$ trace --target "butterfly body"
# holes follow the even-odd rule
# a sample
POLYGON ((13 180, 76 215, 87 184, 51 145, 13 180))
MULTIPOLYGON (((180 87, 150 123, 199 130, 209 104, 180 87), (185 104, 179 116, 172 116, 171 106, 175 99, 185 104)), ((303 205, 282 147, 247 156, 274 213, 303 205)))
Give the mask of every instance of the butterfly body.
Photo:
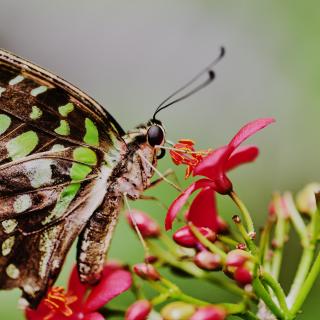
POLYGON ((75 239, 79 236, 77 248, 77 262, 80 278, 84 282, 93 283, 99 280, 106 253, 116 224, 124 196, 135 199, 149 186, 157 156, 153 141, 155 129, 150 136, 149 128, 159 127, 164 135, 160 121, 147 123, 126 134, 114 118, 94 100, 72 85, 47 71, 25 60, 0 49, 0 288, 7 289, 17 287, 22 289, 24 298, 35 308, 58 276, 67 253, 75 239))

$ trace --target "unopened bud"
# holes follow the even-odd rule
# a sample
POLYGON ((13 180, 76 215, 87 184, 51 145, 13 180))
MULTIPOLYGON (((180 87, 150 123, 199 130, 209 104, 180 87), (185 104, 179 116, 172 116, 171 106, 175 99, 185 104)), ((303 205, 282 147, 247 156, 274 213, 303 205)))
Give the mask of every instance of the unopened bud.
MULTIPOLYGON (((178 244, 184 247, 191 248, 196 247, 199 242, 199 241, 193 234, 188 226, 184 226, 176 231, 173 236, 174 241, 178 244)), ((216 239, 216 234, 211 229, 203 227, 198 228, 198 229, 209 241, 214 242, 216 239)))
POLYGON ((237 249, 244 250, 247 248, 246 244, 244 243, 238 243, 237 245, 237 249))
POLYGON ((189 320, 191 316, 195 313, 196 309, 194 305, 192 305, 182 302, 174 302, 167 304, 161 311, 161 315, 164 319, 165 320, 189 320))
POLYGON ((152 308, 152 307, 151 303, 147 300, 138 300, 130 306, 127 310, 125 314, 125 320, 145 320, 149 314, 152 308))
POLYGON ((319 192, 320 190, 320 184, 318 183, 311 183, 306 186, 297 194, 296 198, 296 202, 298 210, 301 212, 309 214, 314 213, 317 207, 315 194, 319 192))
POLYGON ((146 264, 152 264, 158 261, 158 257, 154 256, 147 256, 144 260, 146 264))
POLYGON ((220 307, 214 306, 210 306, 206 307, 202 307, 197 310, 190 319, 191 320, 224 320, 226 317, 226 311, 220 307))
POLYGON ((137 275, 143 279, 148 280, 155 281, 159 280, 161 276, 160 275, 153 265, 144 263, 140 263, 133 266, 133 270, 137 275))
POLYGON ((251 284, 253 277, 252 272, 249 267, 249 266, 244 265, 240 267, 237 267, 234 273, 234 278, 239 284, 244 285, 251 284))
POLYGON ((231 250, 227 255, 226 264, 227 266, 236 267, 242 266, 247 260, 251 259, 251 255, 247 252, 243 250, 237 249, 233 249, 235 250, 231 250))
POLYGON ((200 268, 206 270, 216 270, 221 269, 221 258, 218 254, 214 254, 206 250, 203 250, 196 254, 196 256, 194 258, 194 263, 200 268))
POLYGON ((237 224, 241 223, 241 219, 238 215, 234 215, 232 218, 232 220, 235 221, 233 222, 237 224))
POLYGON ((141 211, 135 210, 131 210, 127 215, 127 219, 130 226, 135 230, 134 228, 134 224, 135 222, 141 234, 144 238, 158 237, 159 236, 161 232, 158 223, 145 213, 141 211))

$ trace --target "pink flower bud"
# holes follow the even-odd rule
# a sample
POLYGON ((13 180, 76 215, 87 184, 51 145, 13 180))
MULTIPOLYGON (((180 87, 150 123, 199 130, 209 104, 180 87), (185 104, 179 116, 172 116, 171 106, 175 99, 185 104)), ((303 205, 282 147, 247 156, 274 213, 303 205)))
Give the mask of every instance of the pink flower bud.
MULTIPOLYGON (((176 231, 173 236, 174 241, 178 244, 184 247, 191 248, 196 247, 199 242, 199 241, 193 234, 188 226, 184 226, 176 231)), ((199 230, 209 241, 214 242, 216 239, 216 235, 211 229, 203 227, 200 227, 199 230)))
POLYGON ((158 261, 158 257, 154 256, 148 256, 144 259, 145 263, 149 264, 153 264, 158 261))
POLYGON ((127 219, 130 226, 134 229, 134 221, 135 221, 140 232, 144 238, 153 237, 157 237, 161 234, 160 228, 156 221, 154 220, 144 212, 136 210, 131 210, 127 215, 127 219))
POLYGON ((242 266, 247 260, 251 259, 251 257, 249 253, 243 250, 238 249, 234 249, 229 252, 227 256, 226 265, 229 267, 235 267, 242 266))
POLYGON ((190 319, 191 320, 224 320, 226 316, 226 312, 222 308, 214 306, 210 306, 206 307, 202 307, 197 310, 190 319))
POLYGON ((253 278, 252 273, 249 269, 250 268, 246 268, 245 265, 237 268, 236 269, 234 274, 234 278, 239 284, 244 285, 249 284, 251 283, 253 278))
POLYGON ((202 269, 207 270, 216 270, 221 268, 221 258, 218 254, 214 254, 206 250, 203 250, 196 254, 195 258, 194 256, 194 261, 197 266, 202 269))
POLYGON ((160 279, 160 275, 153 265, 144 263, 140 263, 133 266, 133 270, 137 275, 143 279, 147 280, 156 281, 160 279))
POLYGON ((138 300, 130 306, 127 310, 125 314, 125 320, 145 320, 149 314, 152 308, 152 307, 151 303, 147 300, 138 300))

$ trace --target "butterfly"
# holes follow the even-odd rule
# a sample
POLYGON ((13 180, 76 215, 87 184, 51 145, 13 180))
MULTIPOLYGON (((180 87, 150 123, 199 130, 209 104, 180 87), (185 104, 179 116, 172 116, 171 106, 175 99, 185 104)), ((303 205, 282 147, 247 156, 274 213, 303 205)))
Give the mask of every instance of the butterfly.
MULTIPOLYGON (((156 119, 156 114, 167 106, 161 103, 151 120, 126 133, 112 116, 97 102, 79 89, 57 76, 30 62, 4 50, 0 50, 0 289, 21 288, 23 297, 31 307, 35 308, 58 277, 66 256, 72 244, 77 238, 77 266, 80 279, 83 283, 94 284, 99 280, 105 259, 124 198, 138 199, 149 186, 157 164, 157 158, 164 156, 163 152, 159 155, 157 146, 163 145, 166 140, 165 130, 160 120, 156 119)), ((209 74, 211 81, 213 73, 210 69, 209 74)))

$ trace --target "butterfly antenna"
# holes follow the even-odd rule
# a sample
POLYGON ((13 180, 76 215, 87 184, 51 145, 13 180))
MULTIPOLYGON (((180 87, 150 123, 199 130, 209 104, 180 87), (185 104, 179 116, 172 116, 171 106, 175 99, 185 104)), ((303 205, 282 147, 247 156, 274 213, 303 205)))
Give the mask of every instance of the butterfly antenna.
POLYGON ((155 111, 153 115, 153 120, 156 120, 156 116, 160 111, 165 109, 172 105, 185 99, 204 88, 210 84, 215 78, 215 74, 212 69, 224 56, 226 52, 224 46, 220 47, 220 52, 219 56, 212 61, 208 66, 201 71, 189 81, 177 90, 170 95, 163 101, 159 104, 155 111), (169 101, 175 96, 195 83, 199 78, 207 73, 208 78, 185 94, 177 98, 170 102, 169 101))

